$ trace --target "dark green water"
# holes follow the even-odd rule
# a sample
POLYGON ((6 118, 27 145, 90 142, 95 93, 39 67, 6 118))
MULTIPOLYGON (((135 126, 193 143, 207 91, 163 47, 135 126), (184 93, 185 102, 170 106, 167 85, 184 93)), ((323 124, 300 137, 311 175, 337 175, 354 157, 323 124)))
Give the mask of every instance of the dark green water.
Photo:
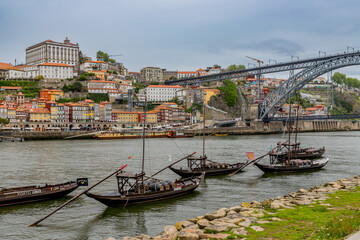
MULTIPOLYGON (((117 239, 127 235, 134 236, 143 233, 154 236, 163 230, 163 226, 212 212, 223 207, 229 207, 254 200, 260 201, 323 183, 360 174, 360 132, 336 132, 332 133, 305 133, 298 136, 303 146, 327 147, 326 155, 331 158, 328 164, 323 170, 308 173, 279 175, 265 175, 254 166, 249 166, 245 171, 232 177, 209 177, 192 195, 155 204, 125 208, 109 208, 94 200, 83 196, 43 222, 37 227, 27 228, 28 225, 42 217, 70 198, 52 201, 0 208, 0 239, 105 239, 111 236, 117 239)), ((119 140, 107 141, 85 140, 74 140, 72 141, 43 141, 16 143, 0 143, 1 155, 0 159, 1 169, 0 187, 10 187, 49 183, 60 183, 80 177, 88 177, 91 185, 124 164, 128 163, 127 170, 139 171, 141 166, 140 158, 141 148, 141 140, 119 140), (132 153, 136 153, 132 159, 127 159, 132 153)), ((243 136, 209 137, 206 144, 208 158, 216 161, 233 163, 246 160, 245 152, 255 152, 257 157, 269 150, 270 145, 274 146, 282 135, 264 135, 262 136, 243 136)), ((191 139, 151 139, 146 141, 147 146, 146 171, 148 175, 192 152, 202 153, 202 138, 191 139)), ((94 188, 92 192, 103 193, 116 189, 115 177, 94 188)), ((162 179, 174 179, 178 177, 168 169, 157 176, 162 179)), ((80 188, 71 194, 72 197, 84 189, 80 188)))

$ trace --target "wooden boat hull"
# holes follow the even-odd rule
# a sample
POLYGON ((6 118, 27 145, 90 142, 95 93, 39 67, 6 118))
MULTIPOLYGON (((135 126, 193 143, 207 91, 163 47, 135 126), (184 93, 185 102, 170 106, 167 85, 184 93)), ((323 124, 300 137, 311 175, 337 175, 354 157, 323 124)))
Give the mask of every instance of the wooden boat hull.
POLYGON ((166 137, 171 138, 191 138, 195 136, 193 135, 183 135, 169 136, 169 135, 166 137))
POLYGON ((143 194, 135 194, 126 196, 122 196, 119 194, 100 195, 94 194, 87 192, 86 194, 87 196, 96 200, 110 207, 122 207, 131 206, 148 203, 156 202, 160 201, 174 198, 182 196, 190 193, 194 191, 199 185, 202 181, 205 175, 195 178, 196 184, 185 186, 179 190, 169 189, 171 190, 159 191, 151 192, 143 194))
POLYGON ((36 202, 54 199, 61 198, 75 190, 78 186, 76 182, 68 182, 63 184, 51 185, 46 185, 42 187, 30 186, 19 188, 6 189, 0 192, 0 207, 14 205, 36 202))
MULTIPOLYGON (((139 139, 142 137, 139 135, 112 135, 114 136, 108 135, 110 136, 95 136, 96 139, 103 140, 121 139, 139 139)), ((166 134, 161 134, 157 135, 146 135, 145 138, 166 138, 169 136, 166 134)))
POLYGON ((242 163, 237 163, 239 164, 235 164, 229 165, 232 167, 226 168, 210 168, 192 169, 178 169, 173 167, 169 167, 171 170, 180 176, 184 178, 187 177, 189 177, 201 175, 202 172, 205 172, 205 177, 209 176, 213 176, 224 175, 232 173, 243 167, 244 164, 242 163))
POLYGON ((328 158, 326 159, 315 161, 312 165, 306 166, 295 166, 275 165, 269 165, 257 163, 254 163, 259 169, 266 173, 288 173, 303 172, 316 170, 320 169, 326 165, 329 159, 328 158))

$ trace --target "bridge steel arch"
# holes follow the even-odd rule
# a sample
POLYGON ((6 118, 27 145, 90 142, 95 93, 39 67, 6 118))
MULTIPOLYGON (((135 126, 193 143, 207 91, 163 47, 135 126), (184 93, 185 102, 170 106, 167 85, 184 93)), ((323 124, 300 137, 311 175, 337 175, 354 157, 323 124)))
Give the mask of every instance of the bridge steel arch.
POLYGON ((303 88, 303 86, 312 80, 328 72, 336 69, 354 65, 360 65, 360 53, 359 52, 349 55, 344 55, 331 58, 317 63, 305 69, 293 76, 283 83, 269 94, 264 100, 259 103, 258 114, 258 120, 266 121, 273 117, 289 98, 289 93, 291 97, 298 91, 303 88))

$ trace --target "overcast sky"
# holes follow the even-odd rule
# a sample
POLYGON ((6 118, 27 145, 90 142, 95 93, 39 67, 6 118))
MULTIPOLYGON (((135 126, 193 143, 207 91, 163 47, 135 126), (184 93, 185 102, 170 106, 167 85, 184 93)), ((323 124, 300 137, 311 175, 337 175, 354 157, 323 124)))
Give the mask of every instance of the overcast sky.
MULTIPOLYGON (((81 51, 94 59, 98 50, 113 54, 124 54, 114 59, 122 63, 131 71, 139 71, 142 67, 153 66, 174 70, 194 70, 217 64, 224 67, 234 64, 243 64, 247 66, 251 61, 244 56, 249 56, 261 59, 267 63, 271 59, 282 61, 290 60, 292 55, 304 58, 318 55, 319 49, 327 54, 346 51, 348 45, 360 50, 360 13, 360 0, 303 0, 299 1, 287 0, 153 0, 60 0, 0 0, 0 62, 25 62, 25 48, 48 39, 62 42, 67 36, 73 43, 79 43, 81 51)), ((360 75, 359 67, 353 67, 339 71, 356 76, 360 75)))

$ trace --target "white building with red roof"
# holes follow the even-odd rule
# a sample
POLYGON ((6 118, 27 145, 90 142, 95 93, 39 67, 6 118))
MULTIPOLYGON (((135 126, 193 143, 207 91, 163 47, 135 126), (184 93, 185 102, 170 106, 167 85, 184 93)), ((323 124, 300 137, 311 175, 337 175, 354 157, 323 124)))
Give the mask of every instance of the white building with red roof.
POLYGON ((44 76, 45 79, 53 80, 57 80, 71 78, 74 76, 74 67, 70 65, 63 63, 44 63, 38 65, 39 72, 39 76, 40 75, 44 76))
POLYGON ((12 79, 20 79, 24 78, 24 71, 16 67, 15 67, 8 63, 0 63, 0 79, 7 79, 5 80, 12 79))
POLYGON ((146 93, 147 101, 161 102, 168 101, 172 99, 177 96, 178 96, 181 100, 186 93, 185 94, 184 88, 178 85, 173 86, 171 85, 150 85, 145 89, 146 93))
POLYGON ((101 93, 118 92, 119 90, 119 86, 117 82, 113 81, 104 81, 96 80, 92 80, 88 82, 88 92, 91 93, 101 93))
POLYGON ((67 64, 73 66, 79 64, 79 45, 70 42, 67 36, 63 43, 61 42, 56 42, 51 40, 47 40, 36 44, 31 46, 26 49, 26 65, 36 65, 44 63, 62 63, 67 64))

